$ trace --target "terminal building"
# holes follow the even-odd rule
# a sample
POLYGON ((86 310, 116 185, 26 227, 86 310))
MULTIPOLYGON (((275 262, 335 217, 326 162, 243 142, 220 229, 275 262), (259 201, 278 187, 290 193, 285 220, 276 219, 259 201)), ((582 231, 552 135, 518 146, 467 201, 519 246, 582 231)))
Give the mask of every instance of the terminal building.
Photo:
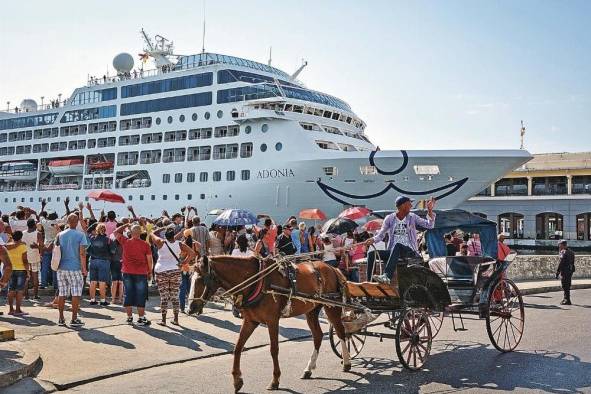
POLYGON ((572 240, 571 245, 584 248, 591 247, 591 152, 579 153, 554 153, 536 154, 532 160, 507 175, 464 203, 462 208, 497 222, 499 230, 510 239, 509 243, 515 245, 545 246, 556 245, 552 240, 563 239, 572 240))

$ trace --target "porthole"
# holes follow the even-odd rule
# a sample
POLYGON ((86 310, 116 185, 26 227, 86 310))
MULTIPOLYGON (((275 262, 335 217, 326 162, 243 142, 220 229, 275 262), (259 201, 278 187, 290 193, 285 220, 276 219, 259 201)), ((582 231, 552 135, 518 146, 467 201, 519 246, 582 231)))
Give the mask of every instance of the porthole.
POLYGON ((222 110, 218 110, 217 113, 217 117, 221 119, 223 116, 223 112, 222 110))
POLYGON ((170 125, 171 124, 173 120, 172 116, 168 116, 167 121, 170 125))
POLYGON ((250 134, 250 133, 252 129, 250 125, 249 125, 245 127, 244 131, 246 134, 250 134))
POLYGON ((182 122, 186 121, 185 120, 185 115, 180 115, 179 117, 179 121, 182 122))
POLYGON ((263 124, 261 129, 263 133, 267 132, 269 128, 268 125, 269 124, 263 124))
POLYGON ((192 120, 195 121, 199 118, 198 117, 197 113, 193 113, 192 116, 192 120))
POLYGON ((161 119, 158 117, 157 117, 155 122, 156 122, 157 125, 160 125, 161 123, 161 119))
POLYGON ((264 142, 262 145, 261 143, 260 149, 262 152, 266 152, 267 148, 267 146, 264 142))
POLYGON ((209 112, 205 112, 204 117, 206 120, 210 119, 210 114, 209 112))
POLYGON ((282 144, 281 142, 277 142, 275 145, 276 152, 277 151, 281 151, 282 149, 282 144))

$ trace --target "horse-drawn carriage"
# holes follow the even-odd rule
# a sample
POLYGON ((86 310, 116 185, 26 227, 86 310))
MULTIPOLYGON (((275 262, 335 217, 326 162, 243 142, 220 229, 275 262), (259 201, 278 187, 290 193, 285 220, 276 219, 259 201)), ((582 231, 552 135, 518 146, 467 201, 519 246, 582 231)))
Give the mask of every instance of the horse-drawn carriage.
MULTIPOLYGON (((496 224, 480 217, 461 210, 438 211, 435 227, 426 231, 426 243, 431 257, 428 263, 418 260, 401 260, 398 264, 395 281, 389 286, 370 282, 358 284, 347 282, 348 302, 352 309, 345 315, 346 343, 352 358, 360 354, 367 337, 388 338, 395 340, 397 356, 404 367, 413 370, 421 368, 429 355, 433 338, 438 334, 445 316, 450 316, 455 331, 465 331, 464 321, 468 315, 485 320, 488 336, 494 347, 503 353, 514 350, 520 342, 524 327, 524 306, 520 292, 516 285, 506 277, 506 270, 515 257, 513 253, 504 261, 498 261, 490 256, 497 256, 496 224), (457 229, 465 232, 479 232, 485 257, 473 256, 461 256, 445 257, 444 234, 457 229), (377 320, 380 314, 388 317, 375 323, 362 324, 365 320, 377 320), (377 326, 384 327, 391 332, 373 331, 377 326)), ((341 358, 340 343, 331 326, 329 334, 330 345, 335 353, 341 358)), ((374 267, 369 266, 368 279, 381 264, 378 253, 374 251, 379 261, 374 267)))
POLYGON ((203 259, 192 278, 190 312, 200 314, 205 304, 219 289, 241 309, 243 322, 234 353, 234 366, 232 372, 236 392, 243 386, 240 369, 240 355, 246 341, 260 323, 264 323, 269 331, 274 368, 270 389, 279 388, 278 337, 280 318, 305 315, 313 337, 314 351, 304 371, 304 378, 310 378, 315 367, 323 336, 318 317, 323 307, 331 324, 329 338, 332 349, 343 361, 343 370, 348 371, 351 367, 351 358, 359 355, 367 337, 394 338, 399 361, 408 369, 421 369, 430 354, 433 339, 440 329, 444 316, 450 316, 455 330, 464 330, 464 315, 472 315, 485 320, 488 334, 493 345, 502 352, 512 351, 520 343, 524 325, 524 308, 522 298, 516 285, 506 277, 506 271, 514 256, 502 262, 490 257, 444 257, 443 233, 457 229, 480 232, 484 255, 497 256, 496 224, 464 211, 438 211, 435 228, 426 231, 426 241, 431 258, 428 264, 420 260, 402 260, 398 263, 395 280, 392 284, 362 283, 347 282, 338 270, 313 258, 309 261, 294 264, 293 257, 260 260, 218 256, 203 259), (374 330, 378 325, 385 328, 380 331, 374 330))

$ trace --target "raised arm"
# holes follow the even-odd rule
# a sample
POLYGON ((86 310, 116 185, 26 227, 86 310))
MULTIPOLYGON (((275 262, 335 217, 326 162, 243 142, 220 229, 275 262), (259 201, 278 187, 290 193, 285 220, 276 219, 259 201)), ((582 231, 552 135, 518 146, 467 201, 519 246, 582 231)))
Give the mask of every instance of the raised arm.
POLYGON ((70 214, 71 212, 69 207, 69 203, 70 201, 69 197, 66 197, 64 201, 64 204, 66 212, 66 216, 70 214))
POLYGON ((180 262, 181 264, 188 263, 195 260, 196 254, 194 250, 190 247, 184 243, 180 243, 181 252, 186 254, 186 256, 184 260, 180 262))
POLYGON ((155 235, 155 233, 160 229, 157 229, 155 230, 149 234, 149 236, 151 240, 157 247, 159 250, 164 244, 164 240, 161 238, 155 235))
POLYGON ((128 210, 131 214, 134 220, 138 220, 138 218, 136 214, 132 205, 128 205, 127 208, 128 210))
POLYGON ((96 220, 95 214, 94 213, 90 202, 87 202, 86 207, 89 212, 91 219, 96 220))

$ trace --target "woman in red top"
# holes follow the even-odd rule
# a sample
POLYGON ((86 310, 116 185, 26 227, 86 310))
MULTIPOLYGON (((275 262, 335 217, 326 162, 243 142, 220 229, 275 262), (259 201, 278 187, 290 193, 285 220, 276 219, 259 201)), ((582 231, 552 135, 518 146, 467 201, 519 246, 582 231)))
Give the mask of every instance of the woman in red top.
POLYGON ((137 325, 146 326, 150 325, 150 321, 145 316, 145 306, 148 290, 148 280, 151 275, 153 263, 152 254, 151 250, 147 242, 139 239, 142 231, 141 226, 137 225, 126 224, 117 228, 114 233, 115 237, 122 247, 122 265, 123 281, 125 292, 124 306, 127 313, 127 324, 133 324, 132 307, 136 306, 139 317, 137 321, 137 325), (131 226, 130 232, 131 238, 124 236, 123 231, 131 226))

